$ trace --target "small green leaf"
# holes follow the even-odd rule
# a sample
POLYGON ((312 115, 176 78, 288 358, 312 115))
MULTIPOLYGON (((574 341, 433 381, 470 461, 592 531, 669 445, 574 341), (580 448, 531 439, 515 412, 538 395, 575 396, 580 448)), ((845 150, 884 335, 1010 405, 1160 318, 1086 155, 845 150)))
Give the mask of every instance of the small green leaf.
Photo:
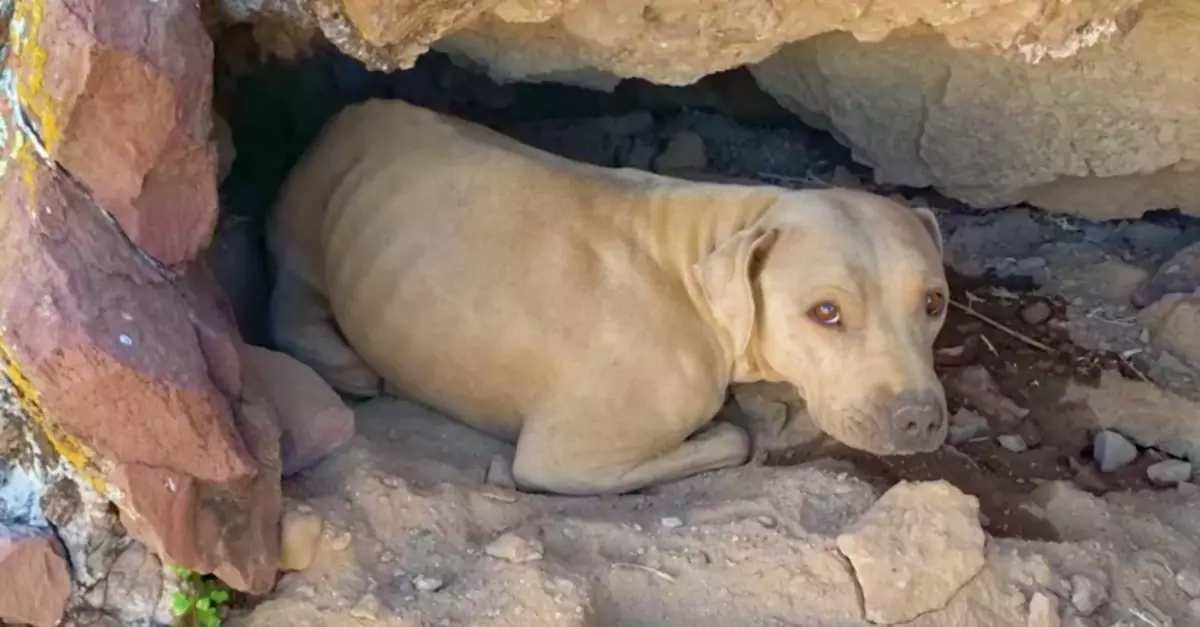
POLYGON ((209 597, 214 604, 222 604, 227 603, 230 599, 230 595, 229 591, 222 589, 214 589, 209 595, 209 597))
POLYGON ((191 576, 192 572, 190 569, 183 567, 179 566, 175 566, 171 569, 177 577, 185 579, 191 576))
POLYGON ((191 601, 187 595, 181 592, 177 592, 172 595, 171 605, 174 612, 178 615, 186 613, 191 606, 191 601))
POLYGON ((210 611, 198 613, 197 620, 201 627, 220 627, 221 621, 217 614, 213 610, 208 610, 210 611))

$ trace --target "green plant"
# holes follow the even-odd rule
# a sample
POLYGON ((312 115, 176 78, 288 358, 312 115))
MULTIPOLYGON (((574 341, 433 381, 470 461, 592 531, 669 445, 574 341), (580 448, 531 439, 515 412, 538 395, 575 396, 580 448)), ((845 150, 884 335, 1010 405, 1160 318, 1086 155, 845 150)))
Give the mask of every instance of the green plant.
POLYGON ((222 622, 219 611, 220 607, 230 601, 231 597, 230 591, 216 578, 202 576, 186 568, 173 566, 172 570, 181 581, 181 589, 172 595, 172 611, 179 620, 178 624, 184 627, 219 627, 222 622))

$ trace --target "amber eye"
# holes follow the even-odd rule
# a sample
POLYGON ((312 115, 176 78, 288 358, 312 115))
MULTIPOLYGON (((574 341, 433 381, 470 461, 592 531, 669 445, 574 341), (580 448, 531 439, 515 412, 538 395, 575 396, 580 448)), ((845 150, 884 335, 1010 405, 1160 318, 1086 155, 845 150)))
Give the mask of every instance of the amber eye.
POLYGON ((935 291, 931 291, 926 294, 925 301, 925 308, 928 315, 932 317, 937 317, 944 311, 946 304, 946 298, 941 292, 935 291))
POLYGON ((826 326, 835 326, 841 323, 841 313, 839 308, 834 304, 830 302, 821 302, 811 308, 807 315, 816 322, 826 326))

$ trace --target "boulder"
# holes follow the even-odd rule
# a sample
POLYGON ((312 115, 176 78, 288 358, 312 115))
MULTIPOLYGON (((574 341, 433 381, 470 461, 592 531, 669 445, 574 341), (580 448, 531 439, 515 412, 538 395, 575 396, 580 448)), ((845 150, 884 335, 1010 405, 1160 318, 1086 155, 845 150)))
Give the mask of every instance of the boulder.
MULTIPOLYGON (((51 162, 5 101, 1 103, 3 159, 0 163, 0 256, 0 356, 26 419, 44 435, 62 460, 121 508, 122 520, 133 536, 151 546, 168 563, 217 574, 234 587, 259 593, 271 588, 275 574, 280 496, 278 434, 253 372, 242 366, 241 343, 211 278, 194 265, 169 273, 132 246, 118 227, 95 202, 96 194, 51 162)), ((9 55, 9 68, 25 65, 21 55, 9 55)))
POLYGON ((1194 367, 1200 367, 1200 293, 1185 295, 1172 293, 1167 295, 1140 313, 1139 320, 1149 331, 1152 342, 1160 348, 1167 350, 1194 367))
POLYGON ((832 31, 843 31, 863 41, 879 41, 896 30, 919 24, 930 24, 957 48, 982 47, 1012 53, 1068 55, 1101 35, 1115 34, 1139 2, 1135 0, 1088 0, 1065 7, 1055 0, 982 0, 970 3, 897 0, 839 3, 816 0, 692 0, 687 2, 578 0, 461 0, 454 2, 385 2, 381 0, 217 0, 225 20, 253 22, 257 40, 267 49, 283 55, 301 54, 318 30, 341 50, 377 68, 404 69, 431 46, 485 67, 499 80, 556 80, 609 88, 621 77, 638 77, 670 85, 686 85, 706 75, 766 59, 782 45, 832 31))
POLYGON ((0 526, 0 570, 4 575, 4 585, 0 587, 0 622, 27 624, 37 627, 54 627, 62 618, 71 589, 71 582, 67 563, 56 540, 51 533, 25 529, 17 529, 0 526))
POLYGON ((176 264, 194 257, 207 242, 217 215, 216 160, 211 142, 212 45, 201 22, 198 3, 186 0, 164 0, 148 3, 137 0, 47 0, 16 3, 14 53, 25 61, 16 65, 16 90, 49 155, 81 182, 100 206, 117 220, 125 234, 142 250, 165 264, 176 264))
MULTIPOLYGON (((1191 104, 1200 99, 1200 66, 1177 62, 1200 52, 1200 22, 1188 0, 1166 0, 1155 3, 1104 3, 1110 20, 1096 15, 1077 33, 1075 46, 1055 53, 1021 39, 1017 47, 1029 58, 998 55, 982 49, 961 49, 937 27, 906 29, 876 43, 864 44, 848 33, 827 34, 783 47, 778 53, 750 69, 762 87, 809 123, 829 130, 851 148, 856 159, 875 168, 876 182, 931 187, 978 207, 997 207, 1024 202, 1043 208, 1097 219, 1135 217, 1150 209, 1177 207, 1194 214, 1200 213, 1200 112, 1191 104)), ((1096 5, 1072 5, 1065 13, 1076 16, 1099 10, 1096 5)), ((1021 3, 1007 5, 1018 14, 1043 3, 1021 3)))
POLYGON ((337 394, 313 369, 284 353, 250 345, 246 350, 251 364, 263 381, 267 397, 275 410, 281 434, 280 449, 283 476, 290 476, 314 464, 352 439, 355 433, 354 415, 337 394))
POLYGON ((1095 387, 1071 381, 1063 395, 1062 403, 1087 407, 1095 416, 1094 423, 1101 428, 1119 431, 1142 447, 1157 447, 1177 457, 1185 458, 1195 463, 1200 461, 1200 423, 1194 418, 1200 415, 1200 403, 1163 389, 1150 382, 1126 379, 1116 372, 1104 371, 1095 387))

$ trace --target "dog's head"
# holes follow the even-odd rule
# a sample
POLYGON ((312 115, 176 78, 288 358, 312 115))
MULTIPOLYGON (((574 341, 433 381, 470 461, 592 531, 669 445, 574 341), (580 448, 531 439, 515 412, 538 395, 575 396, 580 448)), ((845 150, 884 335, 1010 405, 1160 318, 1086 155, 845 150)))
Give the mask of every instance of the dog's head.
POLYGON ((758 222, 723 241, 694 268, 714 317, 732 345, 742 377, 786 381, 796 386, 817 426, 846 445, 877 454, 902 454, 936 450, 945 440, 948 422, 944 391, 933 369, 933 342, 944 323, 949 297, 942 261, 942 240, 935 217, 927 209, 910 209, 876 194, 846 190, 785 192, 758 222))

